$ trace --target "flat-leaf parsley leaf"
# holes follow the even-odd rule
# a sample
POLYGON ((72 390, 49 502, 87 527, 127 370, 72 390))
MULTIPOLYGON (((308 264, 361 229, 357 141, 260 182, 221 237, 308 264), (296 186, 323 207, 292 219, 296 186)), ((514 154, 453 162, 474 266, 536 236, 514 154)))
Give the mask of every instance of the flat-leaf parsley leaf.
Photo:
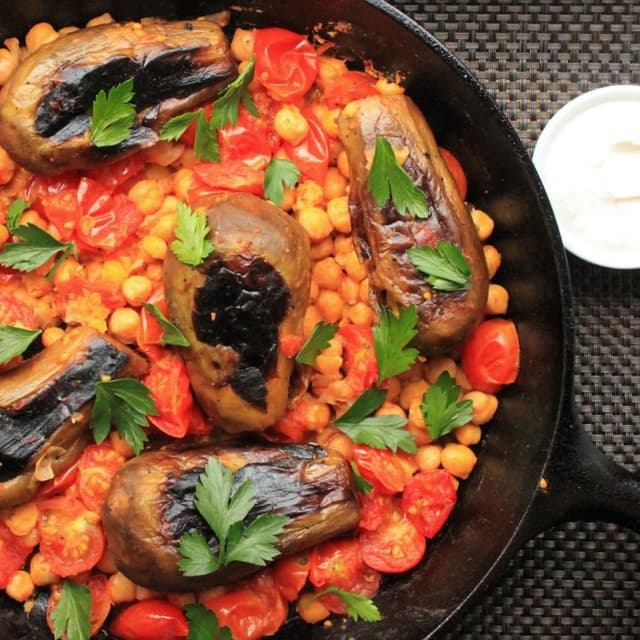
POLYGON ((279 206, 281 205, 284 197, 284 187, 294 188, 301 175, 300 171, 292 161, 284 158, 273 158, 270 162, 265 171, 264 180, 264 196, 279 206))
POLYGON ((194 603, 189 603, 184 606, 184 611, 189 623, 189 630, 187 640, 233 640, 231 630, 226 626, 220 628, 216 613, 200 604, 194 603))
POLYGON ((414 305, 401 309, 398 317, 386 307, 382 308, 379 322, 373 325, 374 343, 379 373, 378 379, 379 383, 393 376, 407 371, 414 363, 418 355, 417 348, 406 348, 407 344, 414 338, 417 332, 416 327, 418 316, 414 305))
POLYGON ((7 363, 13 358, 23 353, 42 332, 42 329, 32 330, 6 325, 0 325, 0 365, 7 363))
POLYGON ((63 584, 61 597, 51 615, 51 620, 53 624, 53 633, 56 640, 66 636, 67 640, 88 640, 90 635, 90 615, 92 600, 90 591, 86 586, 65 580, 63 584))
POLYGON ((236 126, 239 116, 239 111, 241 102, 253 116, 259 117, 259 112, 251 97, 249 86, 253 80, 254 76, 255 64, 256 57, 254 53, 247 62, 243 70, 235 80, 227 85, 213 104, 213 111, 211 119, 211 125, 216 129, 224 128, 228 123, 232 126, 236 126))
POLYGON ((424 393, 421 408, 430 437, 435 440, 470 422, 473 416, 473 406, 471 400, 465 400, 459 401, 461 387, 457 385, 448 372, 444 371, 435 383, 424 393))
POLYGON ((93 102, 91 124, 89 136, 94 145, 98 147, 107 147, 119 144, 128 138, 136 118, 136 109, 133 103, 134 96, 133 85, 133 78, 129 79, 112 87, 106 94, 104 90, 99 91, 93 102))
POLYGON ((366 622, 376 622, 382 620, 381 615, 379 610, 372 600, 363 595, 352 593, 338 588, 334 586, 330 586, 315 594, 310 600, 313 600, 327 594, 333 594, 339 597, 343 602, 347 610, 347 614, 352 620, 357 621, 361 619, 366 622))
POLYGON ((179 260, 185 264, 192 266, 199 266, 214 250, 214 246, 208 238, 210 228, 207 223, 207 216, 193 211, 187 204, 179 203, 177 210, 177 223, 175 231, 176 240, 171 243, 171 249, 179 260))
POLYGON ((332 338, 334 337, 338 330, 338 326, 324 321, 319 321, 315 326, 311 334, 302 346, 295 359, 300 364, 305 364, 311 366, 314 364, 319 352, 328 347, 332 338))
POLYGON ((166 344, 178 346, 188 347, 190 344, 182 331, 166 317, 159 307, 152 303, 143 302, 143 306, 158 322, 163 332, 161 340, 162 344, 166 344))
POLYGON ((427 280, 435 290, 452 291, 466 289, 471 275, 471 270, 467 261, 458 246, 450 242, 439 241, 435 249, 428 246, 418 247, 412 247, 407 250, 407 255, 417 269, 428 276, 427 280))

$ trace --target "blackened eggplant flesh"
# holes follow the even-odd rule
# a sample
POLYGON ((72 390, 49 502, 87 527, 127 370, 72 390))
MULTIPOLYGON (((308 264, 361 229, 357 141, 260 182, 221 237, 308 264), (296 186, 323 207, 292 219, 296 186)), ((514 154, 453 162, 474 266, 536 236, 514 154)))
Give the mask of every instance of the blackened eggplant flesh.
POLYGON ((181 574, 178 564, 181 559, 178 549, 181 537, 188 532, 201 532, 215 552, 217 544, 214 534, 194 506, 195 485, 209 458, 214 457, 234 472, 234 487, 251 478, 256 504, 245 520, 247 524, 263 513, 284 515, 290 518, 276 545, 282 555, 292 554, 352 530, 359 519, 358 504, 353 492, 348 466, 340 454, 312 445, 254 446, 240 447, 206 444, 193 449, 171 446, 159 451, 145 453, 127 463, 114 477, 103 509, 103 522, 108 546, 118 569, 137 584, 160 591, 192 591, 232 581, 256 571, 257 566, 234 562, 207 576, 188 577, 181 574))
POLYGON ((190 109, 215 96, 237 73, 224 33, 218 24, 209 20, 177 21, 148 20, 141 23, 113 23, 77 30, 41 47, 22 62, 0 92, 0 138, 3 146, 18 163, 36 173, 51 174, 115 160, 139 149, 151 146, 158 142, 158 130, 171 116, 190 109), (93 145, 88 136, 91 106, 99 90, 106 90, 129 78, 133 78, 137 121, 128 138, 119 144, 100 148, 93 145))
POLYGON ((368 267, 372 302, 379 309, 383 304, 395 311, 413 304, 418 313, 417 335, 414 344, 426 355, 454 352, 470 334, 481 319, 487 301, 488 275, 482 247, 467 209, 442 156, 430 127, 417 106, 405 95, 370 97, 350 103, 339 118, 340 133, 351 168, 350 210, 356 251, 368 267), (391 202, 378 207, 368 187, 370 166, 378 136, 387 139, 394 149, 407 155, 403 166, 413 181, 426 195, 431 214, 425 219, 400 214, 391 202), (433 288, 412 263, 406 252, 410 247, 427 245, 434 247, 438 241, 452 242, 460 248, 472 272, 465 290, 441 291, 433 288))
POLYGON ((141 377, 147 370, 146 361, 126 346, 89 328, 79 327, 68 330, 62 338, 20 365, 0 376, 0 509, 26 502, 34 495, 40 483, 51 479, 73 464, 89 441, 90 435, 87 427, 95 391, 95 384, 105 377, 141 377))
POLYGON ((209 238, 216 249, 199 267, 192 267, 183 263, 172 253, 168 254, 164 264, 165 292, 171 318, 186 336, 191 346, 182 350, 194 392, 202 408, 215 423, 230 432, 263 430, 272 425, 285 413, 289 397, 289 382, 295 363, 280 351, 279 337, 289 334, 300 334, 310 288, 310 249, 308 237, 297 221, 273 205, 250 194, 236 193, 218 197, 203 207, 211 230, 209 238))

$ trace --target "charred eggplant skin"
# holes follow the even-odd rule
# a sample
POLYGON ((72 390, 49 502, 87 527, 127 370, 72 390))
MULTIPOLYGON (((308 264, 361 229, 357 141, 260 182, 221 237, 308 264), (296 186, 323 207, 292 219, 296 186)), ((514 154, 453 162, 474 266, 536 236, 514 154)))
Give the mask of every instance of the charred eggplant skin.
POLYGON ((344 110, 339 120, 340 133, 350 164, 352 179, 350 195, 350 210, 356 251, 368 267, 372 301, 377 308, 385 304, 394 311, 413 304, 418 312, 418 331, 414 344, 426 355, 455 352, 480 321, 486 304, 488 284, 487 268, 482 248, 468 211, 458 192, 453 179, 439 151, 437 143, 425 118, 410 98, 404 95, 370 97, 350 103, 344 110), (368 187, 370 164, 377 137, 386 138, 395 149, 409 151, 403 167, 414 181, 426 194, 431 214, 426 220, 400 214, 390 203, 378 208, 368 187), (452 292, 435 291, 405 253, 412 246, 435 246, 438 241, 449 241, 459 246, 471 269, 471 275, 466 289, 452 292))
POLYGON ((264 430, 275 423, 286 412, 290 378, 295 363, 279 349, 279 336, 300 333, 309 295, 310 279, 310 249, 308 237, 300 225, 281 210, 251 194, 235 193, 217 198, 204 206, 210 229, 210 239, 216 249, 199 267, 192 267, 180 262, 173 253, 168 254, 164 264, 165 293, 171 317, 187 338, 191 346, 182 350, 194 392, 203 409, 214 422, 229 432, 264 430))
POLYGON ((234 78, 237 73, 223 31, 217 23, 205 20, 172 22, 153 20, 140 23, 114 23, 77 30, 43 46, 24 60, 0 92, 0 138, 4 147, 15 160, 35 173, 49 174, 86 167, 98 162, 113 161, 139 149, 151 146, 158 141, 158 129, 169 118, 216 96, 222 86, 234 78), (98 148, 91 143, 88 134, 92 102, 99 90, 106 89, 133 77, 137 121, 129 137, 119 145, 98 148))
POLYGON ((14 506, 30 499, 42 481, 49 480, 69 467, 79 456, 90 438, 87 427, 96 383, 104 377, 141 377, 148 369, 145 360, 126 346, 91 329, 78 327, 68 331, 63 338, 0 377, 0 507, 14 506))
POLYGON ((233 562, 210 576, 184 577, 177 566, 181 558, 178 549, 182 535, 188 532, 201 532, 214 548, 216 542, 212 532, 193 506, 195 485, 209 458, 214 457, 233 470, 236 485, 251 478, 257 503, 246 520, 252 520, 263 512, 285 515, 291 518, 276 545, 283 555, 292 554, 353 529, 359 518, 358 504, 353 492, 347 464, 340 454, 326 451, 315 445, 227 447, 206 444, 193 449, 171 447, 142 455, 128 462, 114 477, 103 510, 103 520, 108 546, 118 569, 136 583, 155 590, 172 591, 192 591, 235 580, 255 571, 259 567, 233 562))

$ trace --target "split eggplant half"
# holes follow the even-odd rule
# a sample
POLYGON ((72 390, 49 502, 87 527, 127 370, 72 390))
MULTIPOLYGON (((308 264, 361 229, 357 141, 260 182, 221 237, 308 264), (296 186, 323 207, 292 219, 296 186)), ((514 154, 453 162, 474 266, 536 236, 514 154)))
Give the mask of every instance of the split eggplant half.
POLYGON ((0 376, 0 508, 10 507, 26 502, 34 496, 40 484, 55 477, 73 464, 91 439, 87 426, 95 393, 95 386, 104 376, 141 378, 147 371, 146 361, 127 347, 108 337, 88 328, 79 327, 70 330, 59 340, 22 364, 0 376))
POLYGON ((359 509, 352 487, 348 466, 340 454, 311 445, 224 447, 207 444, 194 449, 170 447, 142 455, 129 461, 114 477, 103 509, 103 522, 108 546, 118 569, 137 584, 156 590, 177 592, 196 590, 235 580, 258 570, 255 565, 234 562, 207 576, 189 577, 182 575, 178 566, 181 557, 178 551, 181 537, 188 532, 201 532, 214 552, 217 547, 215 536, 194 506, 195 486, 210 457, 214 457, 234 472, 234 487, 251 478, 256 504, 247 517, 247 524, 263 513, 289 516, 290 520, 275 545, 283 555, 292 554, 353 529, 358 521, 359 509))
POLYGON ((169 118, 214 97, 237 73, 224 33, 217 23, 205 20, 168 22, 160 20, 150 20, 139 23, 114 23, 77 30, 41 47, 22 62, 0 92, 0 136, 3 146, 19 164, 38 174, 51 174, 115 160, 139 149, 151 146, 158 142, 158 129, 169 118), (116 145, 98 148, 89 140, 90 112, 94 98, 100 90, 106 90, 130 78, 134 81, 134 103, 138 113, 136 123, 127 139, 116 145))
POLYGON ((281 418, 286 411, 294 362, 280 351, 279 339, 282 335, 302 333, 302 324, 308 300, 310 283, 310 247, 308 237, 297 221, 275 206, 251 194, 235 193, 216 198, 205 210, 214 251, 201 265, 194 267, 182 263, 171 251, 164 262, 165 293, 171 317, 190 343, 182 352, 188 369, 193 390, 202 408, 214 422, 229 432, 264 430, 281 418))
POLYGON ((471 218, 440 152, 432 131, 418 107, 405 95, 368 97, 348 104, 339 119, 340 134, 348 157, 352 178, 350 197, 350 210, 356 250, 368 268, 372 301, 378 309, 384 305, 395 311, 413 304, 418 312, 417 335, 413 343, 426 355, 454 352, 480 321, 487 301, 488 277, 483 251, 471 218), (407 155, 402 165, 412 180, 426 195, 430 212, 428 218, 417 218, 401 213, 389 202, 380 208, 376 203, 367 185, 377 137, 384 137, 400 155, 407 155), (438 241, 451 242, 459 247, 472 272, 465 289, 450 291, 435 290, 409 259, 406 251, 411 247, 429 245, 434 249, 438 241))

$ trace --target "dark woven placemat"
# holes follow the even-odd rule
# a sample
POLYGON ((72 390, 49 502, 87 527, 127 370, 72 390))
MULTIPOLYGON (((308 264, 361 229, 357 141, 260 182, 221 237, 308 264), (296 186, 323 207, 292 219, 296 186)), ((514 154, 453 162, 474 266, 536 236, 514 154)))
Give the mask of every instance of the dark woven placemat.
MULTIPOLYGON (((582 2, 575 0, 520 2, 470 0, 466 2, 395 2, 391 3, 418 21, 454 52, 483 81, 516 128, 530 153, 545 123, 567 101, 585 91, 614 83, 640 83, 640 4, 637 0, 582 2)), ((600 523, 567 523, 532 540, 514 558, 500 582, 474 607, 465 613, 444 637, 457 640, 466 639, 536 638, 637 640, 640 636, 640 536, 621 527, 600 523)), ((616 271, 596 267, 570 256, 571 277, 574 289, 577 331, 576 396, 582 421, 600 447, 617 462, 637 470, 640 457, 640 271, 616 271)))

